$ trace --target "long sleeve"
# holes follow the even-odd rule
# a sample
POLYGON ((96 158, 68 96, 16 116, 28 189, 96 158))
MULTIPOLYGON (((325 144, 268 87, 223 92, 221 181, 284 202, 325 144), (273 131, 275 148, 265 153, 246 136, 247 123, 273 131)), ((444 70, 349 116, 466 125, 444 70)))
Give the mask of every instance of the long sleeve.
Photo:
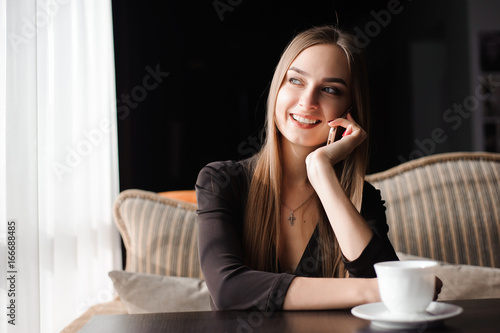
POLYGON ((253 270, 244 265, 243 254, 241 242, 243 229, 243 209, 248 189, 248 184, 244 166, 237 162, 216 162, 208 165, 200 171, 196 185, 196 192, 198 204, 199 249, 201 268, 211 295, 213 306, 219 310, 234 310, 247 309, 256 307, 264 311, 274 311, 281 310, 286 292, 295 275, 283 273, 272 273, 253 270))
POLYGON ((376 277, 376 274, 373 265, 378 262, 399 260, 392 245, 389 240, 387 235, 389 228, 386 219, 384 202, 381 198, 380 191, 375 189, 370 183, 365 182, 361 212, 361 214, 373 232, 373 237, 358 258, 352 261, 348 261, 343 257, 345 267, 349 272, 349 277, 361 277, 365 278, 376 277))

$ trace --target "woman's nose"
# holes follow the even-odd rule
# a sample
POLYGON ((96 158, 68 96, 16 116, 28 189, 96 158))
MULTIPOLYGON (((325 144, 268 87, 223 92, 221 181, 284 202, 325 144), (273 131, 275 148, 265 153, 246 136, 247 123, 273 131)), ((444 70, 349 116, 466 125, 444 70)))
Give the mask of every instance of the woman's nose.
POLYGON ((312 109, 317 109, 319 106, 318 97, 316 93, 311 89, 311 90, 308 89, 303 91, 300 97, 299 104, 299 106, 303 108, 306 111, 312 109))

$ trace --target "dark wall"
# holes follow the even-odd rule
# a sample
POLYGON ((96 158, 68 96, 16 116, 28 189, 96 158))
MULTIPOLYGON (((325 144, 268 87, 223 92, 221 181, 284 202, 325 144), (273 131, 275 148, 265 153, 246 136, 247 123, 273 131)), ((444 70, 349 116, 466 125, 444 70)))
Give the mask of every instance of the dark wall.
POLYGON ((407 1, 263 1, 249 0, 161 1, 117 0, 113 2, 121 190, 132 188, 160 191, 193 188, 199 170, 210 161, 249 157, 256 149, 263 122, 268 85, 283 48, 296 33, 313 25, 334 24, 338 21, 340 26, 365 32, 364 42, 368 60, 372 102, 372 153, 370 163, 370 172, 380 171, 401 163, 397 156, 409 156, 413 147, 411 123, 408 51, 408 39, 413 33, 407 22, 415 2, 407 1), (397 13, 391 15, 389 6, 395 6, 397 13))

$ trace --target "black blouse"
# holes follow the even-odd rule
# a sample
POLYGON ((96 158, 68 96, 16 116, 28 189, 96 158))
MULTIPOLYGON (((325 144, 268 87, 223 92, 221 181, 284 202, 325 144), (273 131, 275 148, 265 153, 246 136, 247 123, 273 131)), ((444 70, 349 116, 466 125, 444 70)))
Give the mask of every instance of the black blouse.
MULTIPOLYGON (((249 180, 247 160, 238 162, 234 161, 216 162, 210 163, 200 171, 195 188, 198 202, 197 219, 199 227, 199 252, 202 271, 211 295, 212 307, 218 310, 237 310, 257 308, 263 311, 272 311, 281 310, 287 290, 294 277, 298 276, 313 277, 321 276, 321 263, 318 259, 318 229, 315 230, 293 275, 285 272, 277 273, 253 270, 244 265, 242 245, 244 217, 244 207, 248 191, 249 180)), ((374 234, 371 240, 359 257, 352 261, 343 260, 350 277, 376 277, 373 264, 380 261, 399 260, 387 236, 388 228, 386 221, 384 203, 381 199, 380 192, 369 183, 365 182, 361 212, 374 234)))

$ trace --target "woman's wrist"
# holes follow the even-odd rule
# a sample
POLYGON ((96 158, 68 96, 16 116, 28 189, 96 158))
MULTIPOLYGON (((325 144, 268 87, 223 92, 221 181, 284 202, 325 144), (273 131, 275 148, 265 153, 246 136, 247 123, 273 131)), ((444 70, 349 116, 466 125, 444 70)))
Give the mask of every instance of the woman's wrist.
POLYGON ((378 283, 378 280, 375 278, 369 278, 371 279, 366 279, 368 285, 366 289, 366 293, 365 297, 366 303, 372 303, 379 302, 381 301, 378 283))
POLYGON ((326 154, 319 151, 315 151, 308 155, 306 160, 307 172, 308 178, 314 188, 316 184, 321 184, 321 182, 326 180, 326 178, 333 177, 337 178, 334 170, 333 165, 330 159, 326 154))

